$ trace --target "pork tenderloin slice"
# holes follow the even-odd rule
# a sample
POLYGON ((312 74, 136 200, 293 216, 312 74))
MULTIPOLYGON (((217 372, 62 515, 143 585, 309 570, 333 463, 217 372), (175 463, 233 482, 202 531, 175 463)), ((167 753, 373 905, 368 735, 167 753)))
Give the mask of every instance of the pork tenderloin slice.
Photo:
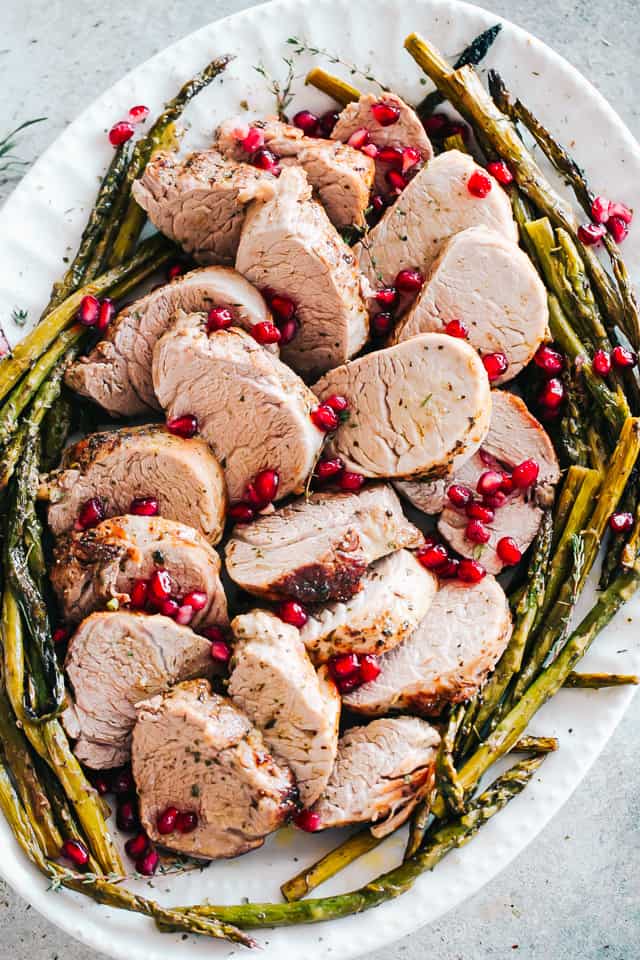
POLYGON ((485 226, 469 227, 450 238, 444 245, 414 305, 394 331, 392 342, 397 343, 424 332, 444 332, 447 324, 454 319, 462 321, 469 331, 468 341, 482 355, 501 351, 508 360, 508 369, 493 385, 513 379, 530 361, 541 343, 548 336, 548 314, 546 289, 528 256, 508 238, 485 226))
POLYGON ((322 207, 311 199, 311 190, 304 171, 296 166, 282 170, 276 195, 266 203, 253 205, 247 215, 238 247, 236 268, 261 290, 267 288, 294 301, 299 326, 295 337, 280 349, 282 358, 299 373, 311 378, 346 361, 361 349, 368 337, 368 316, 360 289, 360 281, 353 252, 339 236, 322 207))
POLYGON ((309 618, 298 634, 315 664, 327 662, 333 656, 352 652, 378 655, 392 649, 413 633, 427 612, 437 589, 437 578, 422 566, 408 550, 399 550, 373 564, 364 575, 361 591, 347 601, 337 601, 309 611, 309 618))
MULTIPOLYGON (((429 162, 433 156, 433 147, 415 110, 396 95, 389 91, 380 96, 370 94, 362 95, 360 99, 349 104, 343 109, 331 134, 332 139, 346 143, 353 133, 364 128, 368 130, 370 142, 380 148, 388 146, 401 147, 411 147, 419 152, 422 164, 429 162), (396 122, 386 126, 380 125, 372 111, 372 105, 381 101, 400 111, 396 122)), ((390 190, 386 175, 390 168, 389 164, 375 159, 375 192, 389 196, 390 190)))
MULTIPOLYGON (((369 204, 370 191, 373 184, 375 168, 373 160, 358 150, 342 144, 306 136, 301 129, 272 118, 254 121, 251 126, 260 129, 264 136, 265 144, 279 159, 281 166, 298 165, 304 170, 315 195, 324 208, 330 220, 339 231, 353 225, 365 226, 365 212, 369 204)), ((242 117, 235 117, 223 122, 218 129, 216 139, 216 148, 225 156, 241 161, 247 156, 238 137, 239 131, 244 132, 248 126, 242 117)))
MULTIPOLYGON (((248 330, 259 323, 271 321, 271 315, 261 294, 236 271, 229 268, 212 266, 193 271, 155 290, 123 309, 107 330, 107 336, 97 344, 91 352, 71 365, 66 375, 66 384, 77 392, 95 401, 114 416, 143 414, 160 406, 155 395, 152 378, 152 361, 154 344, 169 328, 177 311, 207 311, 213 307, 227 307, 233 315, 235 325, 248 330)), ((267 347, 272 352, 278 353, 277 344, 267 347)))
POLYGON ((236 163, 225 159, 217 151, 210 150, 192 154, 181 160, 171 153, 157 153, 148 163, 140 179, 132 184, 132 194, 158 230, 176 242, 199 263, 233 266, 247 206, 252 200, 264 200, 273 195, 277 181, 272 174, 245 163, 236 163))
POLYGON ((468 155, 453 149, 432 159, 410 182, 393 206, 389 208, 379 222, 368 234, 366 242, 356 248, 361 270, 373 288, 392 284, 400 269, 416 269, 428 271, 446 240, 453 235, 472 226, 484 225, 495 230, 507 239, 517 243, 518 233, 507 194, 493 179, 490 194, 483 198, 474 197, 467 188, 468 179, 476 171, 487 172, 468 155))
POLYGON ((161 425, 145 425, 90 434, 64 451, 60 468, 44 478, 43 485, 49 499, 48 522, 55 536, 74 529, 81 507, 87 500, 96 497, 102 501, 105 519, 127 513, 134 498, 152 496, 158 500, 160 517, 194 526, 210 543, 217 543, 222 535, 227 501, 224 478, 220 465, 204 440, 197 437, 187 440, 171 434, 161 425))
POLYGON ((442 334, 429 333, 356 359, 329 372, 312 387, 319 399, 335 394, 344 395, 349 403, 349 415, 332 436, 328 446, 329 453, 342 459, 348 469, 369 477, 401 478, 418 476, 431 478, 450 474, 478 449, 488 430, 491 407, 491 394, 487 374, 477 353, 465 341, 442 334))
POLYGON ((489 574, 472 586, 449 580, 442 583, 426 616, 411 637, 379 659, 380 673, 376 679, 343 696, 344 705, 356 713, 376 716, 408 709, 426 715, 437 715, 449 704, 468 700, 477 692, 503 652, 511 635, 512 626, 508 600, 499 583, 489 574))
POLYGON ((233 502, 244 497, 248 483, 263 469, 276 469, 279 475, 278 499, 302 491, 320 453, 324 436, 309 417, 316 403, 314 395, 292 370, 243 331, 233 328, 208 334, 203 314, 180 315, 174 325, 156 344, 153 363, 154 389, 169 418, 190 414, 197 416, 200 435, 207 441, 222 464, 229 496, 233 502))
POLYGON ((62 717, 68 732, 77 740, 74 751, 79 760, 95 769, 120 765, 129 759, 131 734, 135 719, 135 705, 143 699, 165 691, 179 681, 210 674, 213 666, 209 641, 164 616, 119 611, 93 613, 82 622, 70 640, 65 662, 65 670, 73 692, 73 704, 62 717))
POLYGON ((141 821, 149 837, 164 846, 190 856, 210 859, 234 857, 261 846, 266 836, 279 828, 294 811, 296 792, 292 772, 270 756, 260 733, 229 699, 215 694, 206 680, 195 680, 177 685, 168 695, 155 697, 138 705, 138 719, 133 732, 132 767, 139 798, 141 821), (157 819, 170 806, 197 814, 197 828, 189 833, 159 834, 157 819))
POLYGON ((165 570, 170 574, 172 596, 179 598, 192 591, 205 593, 207 600, 205 606, 193 614, 192 626, 228 625, 226 596, 220 579, 220 558, 204 537, 191 527, 159 517, 121 516, 106 520, 91 529, 62 535, 54 547, 54 562, 49 571, 52 585, 56 593, 63 617, 68 622, 77 623, 93 611, 104 608, 113 599, 124 605, 130 603, 130 593, 136 581, 148 579, 155 570, 165 570))
POLYGON ((371 833, 377 837, 384 837, 405 822, 418 802, 429 795, 435 783, 435 762, 440 736, 430 724, 416 717, 399 717, 375 720, 366 725, 351 728, 340 738, 336 763, 324 793, 312 808, 320 819, 320 829, 345 826, 354 823, 371 823, 371 833))
POLYGON ((369 564, 399 549, 417 547, 423 542, 422 533, 404 517, 398 498, 389 486, 377 485, 356 493, 314 493, 308 498, 300 499, 247 525, 236 526, 225 550, 226 569, 231 579, 250 593, 272 599, 291 597, 305 603, 322 602, 333 599, 347 600, 360 589, 362 578, 369 564))
POLYGON ((262 733, 269 749, 275 757, 285 762, 294 774, 303 808, 310 806, 324 792, 336 758, 341 701, 335 685, 324 668, 316 674, 296 627, 287 624, 268 611, 256 610, 232 620, 234 642, 228 692, 233 701, 262 733))

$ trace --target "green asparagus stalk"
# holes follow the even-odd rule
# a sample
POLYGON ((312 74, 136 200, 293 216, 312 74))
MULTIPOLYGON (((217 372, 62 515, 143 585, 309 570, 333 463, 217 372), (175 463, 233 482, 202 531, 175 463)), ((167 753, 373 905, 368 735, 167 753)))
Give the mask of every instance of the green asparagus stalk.
POLYGON ((307 74, 305 80, 305 85, 312 85, 332 98, 342 105, 345 106, 360 99, 361 92, 350 84, 320 68, 314 67, 307 74))
MULTIPOLYGON (((454 70, 467 65, 478 65, 485 58, 500 32, 503 24, 497 23, 477 36, 454 63, 454 70)), ((432 114, 436 107, 445 99, 437 89, 428 94, 416 107, 416 111, 422 120, 432 114)))
POLYGON ((72 428, 73 410, 68 392, 64 389, 48 410, 44 418, 41 431, 42 441, 42 468, 46 473, 58 466, 64 448, 72 428))
POLYGON ((443 732, 436 760, 436 783, 438 791, 445 801, 451 814, 458 815, 462 814, 465 808, 465 797, 464 792, 458 780, 453 755, 454 745, 463 714, 464 708, 461 706, 452 711, 447 726, 443 732))
POLYGON ((585 478, 588 474, 588 468, 574 464, 567 471, 564 482, 554 508, 552 546, 555 548, 571 511, 579 490, 585 478))
MULTIPOLYGON (((81 842, 88 851, 89 857, 87 864, 87 870, 95 875, 101 875, 102 871, 100 865, 91 851, 91 845, 80 828, 59 780, 45 761, 37 756, 36 765, 40 781, 48 796, 57 826, 63 840, 73 840, 81 842)), ((60 855, 58 850, 56 857, 60 855)))
MULTIPOLYGON (((601 589, 607 587, 622 565, 623 558, 627 549, 627 538, 623 534, 610 538, 603 562, 599 585, 601 589)), ((622 497, 618 508, 621 512, 625 512, 635 515, 638 509, 640 494, 640 470, 636 467, 633 472, 622 497)), ((632 562, 636 559, 632 557, 632 562)))
POLYGON ((286 901, 297 901, 360 857, 376 847, 381 841, 373 836, 367 827, 354 834, 311 866, 284 883, 281 887, 281 892, 286 901))
POLYGON ((517 742, 513 748, 513 752, 549 753, 557 751, 559 747, 559 742, 557 738, 551 737, 523 736, 517 742))
POLYGON ((429 800, 421 801, 416 807, 412 815, 409 825, 409 831, 403 859, 406 860, 415 855, 423 844, 431 818, 431 797, 429 800))
POLYGON ((630 674, 600 673, 580 673, 572 672, 565 681, 564 686, 569 688, 592 689, 596 689, 626 685, 638 685, 640 681, 636 675, 630 674))
POLYGON ((47 863, 30 820, 14 787, 4 756, 0 750, 0 807, 17 841, 30 861, 34 862, 42 872, 47 872, 47 863))

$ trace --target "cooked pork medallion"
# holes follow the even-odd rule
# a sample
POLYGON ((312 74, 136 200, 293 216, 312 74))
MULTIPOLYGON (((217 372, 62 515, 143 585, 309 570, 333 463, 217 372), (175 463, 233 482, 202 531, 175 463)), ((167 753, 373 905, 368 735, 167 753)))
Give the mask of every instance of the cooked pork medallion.
POLYGON ((376 679, 345 695, 342 702, 351 710, 367 715, 380 716, 391 711, 409 710, 428 715, 438 715, 447 704, 466 701, 477 692, 503 652, 511 633, 511 618, 508 601, 502 588, 491 575, 486 575, 480 582, 470 585, 454 581, 443 581, 426 616, 411 637, 379 659, 380 673, 376 679))
POLYGON ((321 399, 333 394, 345 395, 349 403, 349 415, 329 441, 328 454, 340 457, 348 470, 356 471, 367 477, 385 477, 442 476, 456 469, 478 449, 488 430, 491 407, 491 394, 487 375, 479 356, 466 342, 446 335, 429 333, 359 358, 331 371, 314 385, 314 392, 321 399))
POLYGON ((344 826, 354 823, 371 823, 371 831, 375 837, 384 837, 405 822, 418 802, 428 796, 434 785, 436 752, 440 739, 438 732, 428 723, 415 717, 378 719, 364 726, 351 728, 340 738, 336 763, 325 792, 311 809, 319 819, 319 829, 344 826))
POLYGON ((228 692, 234 702, 262 732, 268 748, 276 758, 285 762, 294 773, 302 806, 310 806, 324 792, 336 758, 341 700, 334 684, 324 669, 317 674, 309 659, 298 630, 267 611, 257 610, 234 618, 232 628, 235 640, 230 668, 228 692))
POLYGON ((229 699, 213 693, 207 680, 197 680, 178 685, 167 696, 157 696, 139 705, 137 722, 133 733, 132 766, 139 797, 141 821, 149 837, 164 846, 191 856, 209 859, 234 857, 261 846, 266 836, 279 828, 295 808, 295 787, 292 772, 269 755, 261 734, 229 699), (179 811, 175 830, 161 832, 157 823, 169 807, 179 811), (188 816, 190 832, 180 830, 180 814, 188 816))
POLYGON ((293 339, 281 348, 282 358, 302 375, 317 375, 346 361, 363 347, 368 335, 368 316, 360 291, 360 281, 353 252, 339 236, 322 207, 311 198, 311 189, 303 169, 292 167, 282 171, 276 195, 264 204, 255 204, 248 212, 239 243, 236 268, 261 290, 266 288, 291 300, 295 305, 299 327, 293 339))
POLYGON ((131 593, 137 581, 149 579, 156 570, 165 570, 169 575, 171 596, 181 598, 195 591, 202 595, 202 608, 194 611, 192 626, 226 625, 228 621, 226 598, 220 578, 220 558, 204 537, 191 527, 159 517, 135 516, 122 516, 100 522, 96 528, 60 536, 54 550, 54 563, 50 570, 50 577, 65 621, 75 622, 114 601, 125 605, 131 602, 131 593))
MULTIPOLYGON (((222 267, 209 267, 193 271, 157 289, 123 309, 109 327, 106 335, 89 354, 72 365, 66 375, 66 383, 79 393, 92 399, 113 415, 138 415, 159 407, 153 388, 151 368, 154 346, 160 336, 167 331, 178 309, 188 312, 208 310, 216 306, 229 309, 234 325, 250 330, 256 324, 271 321, 271 315, 260 293, 235 270, 222 267)), ((277 353, 276 345, 269 348, 277 353)))
POLYGON ((418 547, 423 541, 422 533, 405 518, 397 496, 389 486, 378 485, 357 493, 316 493, 292 503, 247 525, 237 526, 226 547, 226 565, 229 576, 242 588, 253 594, 271 598, 290 597, 303 602, 324 602, 332 599, 347 600, 360 590, 362 578, 369 564, 403 547, 418 547))
POLYGON ((235 328, 208 333, 204 315, 183 315, 157 343, 154 351, 153 374, 154 389, 169 418, 190 414, 197 417, 201 436, 206 439, 222 464, 231 501, 241 500, 253 478, 264 469, 275 469, 279 474, 278 498, 303 490, 306 479, 312 471, 323 442, 323 435, 309 417, 316 403, 314 395, 291 369, 257 343, 251 336, 235 328))
POLYGON ((76 740, 75 753, 82 762, 94 769, 116 767, 128 761, 132 729, 135 721, 135 705, 143 699, 165 691, 179 681, 207 675, 213 667, 209 641, 164 616, 118 611, 93 613, 82 622, 70 640, 65 663, 66 673, 72 688, 73 701, 62 716, 66 730, 76 740))
POLYGON ((152 157, 140 179, 133 183, 132 191, 136 201, 146 212, 150 220, 159 231, 178 243, 201 264, 233 265, 247 206, 253 200, 264 200, 273 195, 277 181, 272 174, 245 163, 238 163, 226 160, 216 151, 210 150, 191 154, 183 161, 168 153, 159 153, 152 157))
POLYGON ((76 528, 82 508, 89 501, 94 501, 99 520, 127 513, 134 498, 151 496, 157 499, 159 516, 194 526, 210 542, 217 543, 222 534, 226 505, 225 483, 221 467, 204 440, 197 438, 186 440, 171 434, 159 424, 90 434, 64 451, 60 469, 46 476, 44 483, 49 497, 48 521, 53 533, 57 535, 76 528))
POLYGON ((548 311, 546 289, 528 256, 509 239, 483 225, 460 232, 447 241, 433 266, 416 302, 394 332, 393 342, 397 343, 424 332, 446 332, 447 324, 454 319, 461 322, 468 330, 468 342, 483 355, 499 352, 505 355, 508 365, 503 375, 493 381, 494 385, 513 379, 530 361, 547 334, 548 311))
POLYGON ((324 663, 334 656, 346 653, 359 653, 380 654, 395 647, 412 633, 426 614, 437 590, 437 579, 419 563, 411 553, 405 550, 400 550, 374 563, 365 574, 360 592, 348 600, 335 602, 309 611, 309 618, 298 633, 314 663, 324 663))
MULTIPOLYGON (((267 148, 275 154, 281 167, 298 164, 305 172, 312 188, 334 226, 340 230, 352 225, 363 226, 374 176, 374 162, 359 150, 342 144, 306 136, 299 128, 275 119, 252 122, 252 129, 260 132, 267 148)), ((223 122, 217 132, 216 146, 223 155, 241 161, 248 159, 240 137, 249 130, 245 119, 237 117, 223 122)))

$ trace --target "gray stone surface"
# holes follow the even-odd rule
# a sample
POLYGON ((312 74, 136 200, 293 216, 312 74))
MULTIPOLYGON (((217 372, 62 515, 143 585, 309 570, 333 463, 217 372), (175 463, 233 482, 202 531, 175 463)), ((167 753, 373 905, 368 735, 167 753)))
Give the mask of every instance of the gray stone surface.
MULTIPOLYGON (((370 956, 367 960, 423 960, 434 955, 440 960, 479 960, 514 957, 530 960, 638 960, 640 938, 640 781, 636 741, 640 718, 640 696, 599 761, 568 804, 524 854, 492 884, 459 909, 393 947, 370 956)), ((22 140, 20 154, 35 157, 97 95, 128 70, 168 44, 208 22, 249 5, 241 0, 189 0, 183 4, 161 0, 113 0, 108 4, 94 0, 3 0, 0 39, 0 132, 32 116, 46 115, 49 119, 22 140)), ((492 0, 491 9, 531 30, 575 64, 615 106, 635 134, 640 135, 637 52, 640 48, 639 0, 605 0, 600 4, 587 0, 492 0)), ((90 953, 46 922, 0 883, 0 957, 18 960, 88 960, 90 953)))

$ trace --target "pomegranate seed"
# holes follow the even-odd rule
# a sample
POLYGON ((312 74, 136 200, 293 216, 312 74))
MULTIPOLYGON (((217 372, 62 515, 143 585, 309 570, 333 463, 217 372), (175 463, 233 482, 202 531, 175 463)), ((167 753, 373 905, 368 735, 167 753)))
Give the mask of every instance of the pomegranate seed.
POLYGON ((449 335, 456 338, 467 339, 469 334, 468 329, 464 322, 458 319, 453 319, 445 324, 444 330, 445 334, 449 335))
POLYGON ((423 119, 423 125, 427 133, 432 134, 442 133, 449 124, 450 122, 448 117, 442 113, 435 113, 423 119))
POLYGON ((211 626, 203 629, 202 633, 206 638, 212 642, 220 641, 224 641, 225 635, 221 627, 215 626, 211 626))
POLYGON ((499 490, 493 494, 483 496, 483 505, 492 509, 493 510, 497 509, 503 506, 507 499, 506 493, 501 490, 499 490))
POLYGON ((115 307, 113 303, 109 298, 104 298, 100 304, 98 319, 96 323, 96 329, 102 332, 108 327, 115 314, 115 307))
POLYGON ((486 173, 480 170, 477 170, 472 173, 467 182, 467 188, 469 193, 475 197, 480 198, 485 198, 490 192, 492 188, 492 180, 486 173))
POLYGON ((196 813, 192 811, 186 811, 179 813, 179 814, 176 820, 176 828, 179 833, 185 834, 193 832, 198 827, 198 817, 196 813))
POLYGON ((128 121, 118 121, 110 130, 108 136, 110 143, 115 147, 120 146, 131 138, 134 133, 134 127, 132 123, 128 121))
POLYGON ((408 182, 404 176, 398 171, 390 168, 385 174, 385 179, 390 186, 395 190, 400 192, 406 188, 408 182))
POLYGON ((67 859, 77 868, 83 868, 88 864, 89 854, 87 848, 80 840, 72 839, 68 839, 63 844, 61 850, 61 856, 67 859))
POLYGON ((505 186, 510 185, 514 179, 513 175, 507 164, 503 161, 494 161, 487 164, 487 171, 501 184, 505 186))
POLYGON ((365 480, 364 476, 356 472, 345 470, 340 476, 338 482, 340 489, 346 492, 358 492, 364 484, 365 480))
POLYGON ((619 369, 624 369, 634 367, 637 363, 637 355, 632 351, 621 346, 615 346, 611 353, 611 359, 614 366, 619 369))
POLYGON ((473 559, 465 558, 459 561, 457 575, 459 580, 469 584, 480 582, 486 574, 484 567, 477 561, 473 559))
POLYGON ((418 561, 427 569, 432 570, 436 570, 448 562, 449 556, 446 548, 444 545, 436 543, 422 548, 416 554, 418 561))
POLYGON ((496 548, 497 555, 504 564, 509 566, 517 564, 522 559, 522 553, 514 539, 510 537, 503 537, 498 542, 496 548))
POLYGON ((419 163, 422 159, 422 154, 417 149, 408 146, 403 148, 402 153, 402 173, 405 174, 419 163))
POLYGON ((347 141, 348 145, 356 149, 360 149, 369 142, 369 133, 367 129, 363 127, 358 129, 351 134, 347 141))
POLYGON ((627 532, 633 527, 633 515, 628 512, 614 512, 609 518, 609 526, 612 531, 617 534, 627 532))
POLYGON ((250 126, 248 132, 241 143, 243 150, 247 153, 251 154, 264 147, 265 141, 264 131, 259 128, 250 126))
POLYGON ((53 631, 52 636, 52 640, 55 646, 56 645, 66 642, 69 638, 71 634, 71 628, 63 626, 60 626, 53 631))
POLYGON ((612 366, 610 352, 600 349, 595 352, 592 361, 592 368, 595 373, 602 377, 607 376, 611 371, 612 366))
POLYGON ((539 347, 534 356, 534 361, 537 366, 546 373, 551 376, 555 375, 561 372, 564 366, 564 356, 558 351, 546 344, 544 344, 539 347))
POLYGON ((448 579, 453 579, 457 577, 460 560, 456 559, 451 559, 442 567, 437 570, 437 574, 439 578, 448 579))
POLYGON ((322 132, 328 138, 333 131, 339 118, 339 113, 335 111, 328 111, 319 118, 319 125, 322 132))
POLYGON ((171 579, 168 571, 164 569, 154 571, 148 582, 148 590, 150 599, 154 600, 159 603, 169 598, 171 594, 171 579))
POLYGON ((489 523, 493 521, 495 516, 494 511, 488 507, 475 501, 467 503, 465 510, 467 516, 472 519, 476 519, 484 523, 489 523))
POLYGON ((119 829, 125 832, 136 832, 139 828, 139 823, 135 807, 133 802, 129 800, 124 800, 118 805, 116 819, 117 825, 119 829))
POLYGON ((129 509, 129 513, 138 516, 154 516, 158 514, 159 510, 159 504, 157 499, 153 497, 139 497, 132 500, 129 509))
POLYGON ((395 124, 400 119, 400 109, 393 104, 383 100, 372 103, 371 110, 374 118, 379 125, 386 127, 395 124))
POLYGON ((360 660, 357 654, 353 653, 336 655, 329 660, 329 669, 332 675, 337 678, 342 678, 353 675, 359 670, 360 664, 360 660))
POLYGON ((179 810, 174 806, 168 806, 157 818, 156 824, 158 832, 162 835, 167 835, 171 833, 175 830, 176 820, 179 814, 179 810))
POLYGON ((254 510, 250 505, 242 502, 240 502, 233 505, 229 508, 229 517, 237 523, 246 523, 251 522, 254 518, 254 510))
POLYGON ((210 652, 211 658, 214 660, 224 664, 228 663, 231 657, 231 648, 224 640, 215 640, 211 642, 210 652))
POLYGON ((392 306, 397 298, 397 290, 392 286, 380 288, 376 293, 375 298, 376 302, 383 306, 392 306))
POLYGON ((198 422, 196 417, 190 414, 186 414, 167 421, 166 426, 169 432, 184 439, 190 439, 198 432, 198 422))
POLYGON ((623 220, 624 223, 629 224, 633 221, 633 211, 626 205, 620 202, 611 202, 609 208, 609 217, 617 217, 623 220))
POLYGON ((84 502, 81 508, 75 525, 76 529, 83 530, 93 528, 103 520, 105 516, 105 508, 102 500, 96 496, 84 502))
POLYGON ((490 382, 497 380, 505 373, 508 368, 508 361, 504 353, 498 352, 487 354, 482 357, 482 361, 489 378, 490 382))
POLYGON ((490 533, 489 531, 480 520, 472 519, 467 524, 465 530, 465 535, 468 540, 474 543, 479 544, 487 543, 490 538, 490 533))
POLYGON ((374 212, 378 214, 382 213, 386 206, 386 200, 381 194, 377 194, 372 197, 371 201, 371 205, 374 212))
POLYGON ((501 491, 506 494, 510 494, 514 489, 514 485, 512 477, 510 474, 503 473, 503 477, 501 487, 501 491))
POLYGON ((615 241, 618 244, 623 242, 627 237, 629 230, 626 222, 621 217, 615 216, 611 216, 607 222, 607 229, 615 241))
POLYGON ((578 237, 582 244, 586 246, 591 246, 599 244, 606 232, 606 227, 601 224, 588 223, 578 227, 578 237))
POLYGON ((215 307, 210 309, 207 315, 207 329, 209 333, 227 329, 233 324, 233 316, 230 310, 226 307, 215 307))
POLYGON ((503 474, 497 471, 489 470, 483 473, 479 478, 476 485, 476 489, 482 496, 491 495, 500 490, 503 482, 503 474))
POLYGON ((591 207, 591 218, 597 223, 605 225, 610 215, 610 201, 603 196, 598 196, 594 198, 591 207))
POLYGON ((133 610, 141 610, 145 608, 147 600, 148 590, 148 582, 145 580, 137 580, 134 584, 131 590, 130 597, 130 605, 133 610))
POLYGON ((182 603, 191 606, 196 613, 202 610, 207 606, 208 598, 205 592, 195 590, 197 591, 191 591, 183 597, 182 603))
POLYGON ((80 323, 86 327, 94 326, 98 321, 100 313, 100 302, 94 295, 85 295, 81 300, 78 310, 77 316, 80 323))
POLYGON ((291 319, 294 315, 296 311, 296 304, 288 297, 281 295, 273 295, 269 300, 269 306, 278 319, 285 321, 291 319))
POLYGON ((389 312, 381 312, 371 318, 371 325, 374 335, 378 337, 384 337, 390 332, 394 325, 394 318, 389 312))
POLYGON ((194 608, 189 604, 184 603, 179 606, 174 618, 177 624, 186 626, 190 624, 194 615, 194 608))
POLYGON ((322 482, 326 482, 331 479, 339 475, 344 470, 344 463, 338 458, 321 460, 316 464, 315 475, 318 480, 322 482))
POLYGON ((511 477, 513 485, 519 489, 527 489, 535 483, 539 474, 539 466, 537 461, 533 458, 529 458, 514 467, 512 473, 511 477))
POLYGON ((280 341, 281 345, 286 345, 294 339, 298 331, 298 324, 295 318, 293 318, 282 322, 279 328, 280 330, 281 337, 280 341))
POLYGON ((145 833, 140 833, 129 839, 125 844, 125 850, 130 859, 135 861, 144 856, 149 846, 149 839, 145 833))
POLYGON ((91 780, 92 783, 97 792, 100 796, 104 796, 111 791, 110 783, 104 775, 101 774, 97 775, 92 775, 91 780))
POLYGON ((403 292, 418 292, 422 287, 424 283, 424 278, 421 272, 415 269, 402 269, 397 275, 395 279, 395 286, 403 292))
POLYGON ((400 170, 403 164, 403 152, 400 148, 393 146, 387 146, 380 148, 378 154, 378 160, 400 170))
POLYGON ((544 386, 538 397, 538 401, 540 405, 548 410, 553 411, 557 410, 562 403, 565 397, 565 389, 562 381, 556 378, 550 378, 544 386))
POLYGON ((131 107, 128 114, 130 121, 135 124, 142 122, 147 118, 150 112, 149 108, 145 105, 136 105, 131 107))
POLYGON ((167 280, 172 281, 183 275, 185 271, 184 265, 180 263, 177 263, 170 266, 167 270, 167 280))
POLYGON ((129 769, 123 769, 118 771, 113 775, 111 783, 112 791, 118 795, 124 795, 129 794, 134 790, 135 786, 132 774, 129 769))
POLYGON ((328 405, 335 413, 340 414, 348 411, 349 405, 347 398, 341 395, 333 394, 323 400, 323 404, 328 405))
POLYGON ((319 814, 309 810, 303 810, 294 818, 294 822, 298 828, 307 832, 315 832, 321 829, 321 819, 319 814))
POLYGON ((273 152, 264 147, 256 151, 252 159, 252 164, 258 168, 270 173, 274 176, 278 177, 281 171, 277 158, 273 152))
POLYGON ((310 417, 315 426, 324 432, 331 432, 336 430, 339 425, 339 419, 335 411, 325 403, 322 403, 310 412, 310 417))
POLYGON ((379 153, 378 147, 374 143, 369 143, 361 148, 361 152, 366 155, 372 159, 376 159, 379 153))
POLYGON ((161 603, 159 607, 159 612, 163 615, 172 619, 175 619, 180 606, 176 600, 172 598, 169 598, 161 603))
POLYGON ((281 602, 277 609, 277 616, 284 622, 300 629, 304 626, 308 619, 308 615, 304 607, 296 601, 290 600, 281 602))
POLYGON ((264 321, 252 326, 250 332, 256 341, 262 345, 268 345, 280 342, 281 338, 281 333, 277 326, 273 323, 268 321, 264 321))
POLYGON ((471 490, 466 486, 459 484, 452 484, 447 491, 447 497, 454 506, 459 507, 464 507, 471 500, 472 494, 471 490))
POLYGON ((363 683, 371 682, 379 676, 381 669, 377 657, 370 654, 366 654, 360 657, 360 676, 363 683))
POLYGON ((279 486, 279 475, 278 471, 271 469, 266 469, 259 472, 254 479, 252 485, 256 495, 263 506, 272 502, 276 498, 279 486))
POLYGON ((319 124, 319 120, 318 116, 307 110, 301 110, 293 116, 293 125, 302 130, 308 136, 312 137, 316 136, 319 124))
POLYGON ((143 876, 149 877, 154 875, 159 865, 159 854, 154 850, 150 850, 141 858, 136 863, 136 871, 143 876))

